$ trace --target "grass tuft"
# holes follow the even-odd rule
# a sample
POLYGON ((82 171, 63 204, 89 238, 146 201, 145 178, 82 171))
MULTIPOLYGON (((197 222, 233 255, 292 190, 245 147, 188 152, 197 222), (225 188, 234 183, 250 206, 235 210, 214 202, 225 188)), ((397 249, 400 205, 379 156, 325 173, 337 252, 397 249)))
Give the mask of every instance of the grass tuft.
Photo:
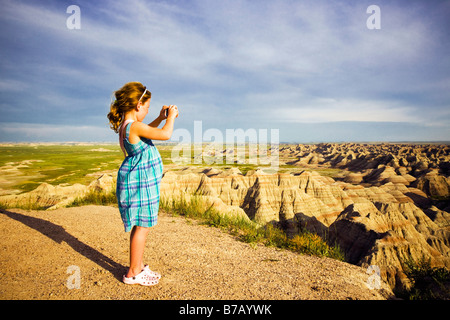
POLYGON ((117 205, 117 201, 115 189, 110 192, 105 192, 93 190, 88 192, 84 196, 75 198, 72 203, 66 206, 69 207, 73 207, 87 205, 117 205))
POLYGON ((17 202, 10 204, 8 203, 0 202, 0 209, 9 209, 16 208, 14 209, 33 210, 45 210, 49 208, 51 206, 43 206, 39 204, 34 200, 36 199, 29 199, 29 200, 18 203, 17 202))

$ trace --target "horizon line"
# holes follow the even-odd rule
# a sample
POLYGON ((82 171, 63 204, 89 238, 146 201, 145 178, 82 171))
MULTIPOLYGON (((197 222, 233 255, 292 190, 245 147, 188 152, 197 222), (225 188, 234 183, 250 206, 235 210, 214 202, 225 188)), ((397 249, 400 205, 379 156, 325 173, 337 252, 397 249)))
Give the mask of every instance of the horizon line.
MULTIPOLYGON (((280 141, 277 145, 287 145, 310 144, 345 144, 349 143, 366 144, 450 144, 450 140, 397 140, 399 141, 391 140, 383 140, 363 141, 365 140, 357 141, 345 141, 310 141, 306 142, 290 141, 292 142, 284 141, 280 141)), ((75 144, 98 145, 106 144, 107 145, 119 145, 119 142, 107 141, 0 141, 0 146, 7 145, 25 145, 29 144, 48 145, 68 145, 75 144)), ((153 140, 158 144, 179 144, 179 141, 165 141, 153 140)), ((215 143, 214 141, 203 141, 202 144, 208 144, 215 143)), ((250 142, 246 141, 245 144, 258 144, 258 142, 250 142)), ((236 144, 244 144, 241 142, 236 142, 236 144)), ((195 144, 193 143, 185 143, 188 144, 195 144)), ((222 143, 216 142, 220 144, 222 143)))

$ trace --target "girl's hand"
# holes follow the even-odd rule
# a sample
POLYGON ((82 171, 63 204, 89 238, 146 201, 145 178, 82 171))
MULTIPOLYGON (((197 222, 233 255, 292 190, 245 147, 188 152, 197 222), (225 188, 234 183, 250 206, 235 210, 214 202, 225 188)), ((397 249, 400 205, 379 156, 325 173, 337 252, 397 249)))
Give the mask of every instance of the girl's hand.
POLYGON ((178 117, 178 109, 176 105, 170 105, 169 107, 165 106, 163 106, 163 108, 165 107, 169 109, 168 114, 169 115, 165 118, 173 118, 173 119, 177 117, 178 117))
POLYGON ((166 114, 166 110, 170 109, 169 108, 169 106, 164 105, 161 110, 160 113, 159 118, 163 120, 167 118, 166 114))

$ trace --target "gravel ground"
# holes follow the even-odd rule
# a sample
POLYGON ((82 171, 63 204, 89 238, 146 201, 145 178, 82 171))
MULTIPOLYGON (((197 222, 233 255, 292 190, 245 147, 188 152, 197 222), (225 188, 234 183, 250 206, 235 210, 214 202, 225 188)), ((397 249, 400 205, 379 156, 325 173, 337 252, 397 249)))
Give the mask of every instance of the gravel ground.
POLYGON ((158 225, 151 229, 146 245, 145 260, 152 269, 161 273, 162 277, 158 285, 151 287, 125 285, 121 279, 127 268, 128 262, 129 233, 125 233, 117 208, 105 206, 85 206, 47 211, 29 211, 17 209, 0 210, 0 230, 1 241, 0 274, 1 280, 0 299, 7 300, 76 300, 107 299, 134 300, 186 300, 195 299, 220 300, 224 299, 253 300, 359 300, 383 300, 392 296, 391 290, 383 283, 381 289, 369 289, 367 283, 369 276, 362 268, 327 258, 303 255, 260 245, 252 245, 239 241, 233 236, 215 228, 199 225, 196 221, 160 212, 158 225), (79 289, 73 287, 77 284, 71 281, 79 276, 79 289))

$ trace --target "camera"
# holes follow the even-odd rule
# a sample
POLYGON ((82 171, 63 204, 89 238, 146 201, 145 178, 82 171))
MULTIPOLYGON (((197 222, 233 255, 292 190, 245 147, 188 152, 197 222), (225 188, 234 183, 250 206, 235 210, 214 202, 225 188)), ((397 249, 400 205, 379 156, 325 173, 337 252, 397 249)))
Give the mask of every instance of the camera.
POLYGON ((168 108, 166 109, 165 110, 165 114, 164 112, 166 119, 168 116, 169 112, 169 108, 168 108))

